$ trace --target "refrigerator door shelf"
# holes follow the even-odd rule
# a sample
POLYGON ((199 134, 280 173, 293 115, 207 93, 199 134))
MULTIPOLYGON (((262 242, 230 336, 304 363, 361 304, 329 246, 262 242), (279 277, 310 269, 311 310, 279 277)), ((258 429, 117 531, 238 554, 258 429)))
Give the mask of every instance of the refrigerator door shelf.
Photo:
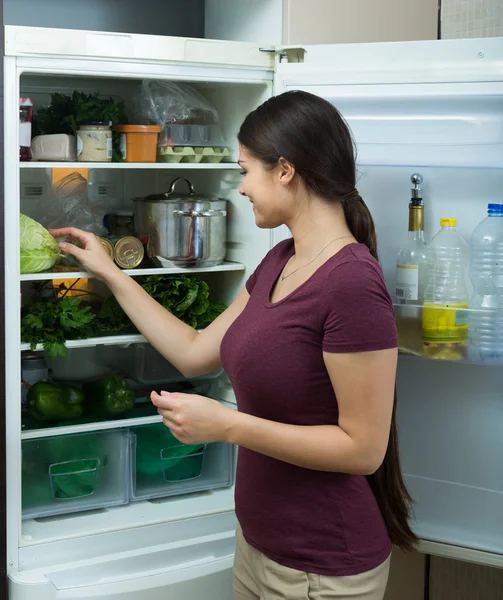
POLYGON ((10 593, 18 600, 64 600, 74 598, 100 600, 119 598, 123 600, 155 600, 168 598, 182 598, 186 600, 232 600, 232 570, 235 547, 234 519, 227 524, 231 527, 222 531, 219 525, 224 522, 218 518, 212 520, 214 527, 205 526, 205 521, 185 525, 185 537, 178 526, 178 535, 166 535, 162 543, 155 531, 150 545, 138 545, 131 539, 129 544, 115 546, 104 541, 103 548, 109 553, 96 557, 74 555, 74 562, 65 564, 47 561, 46 565, 12 574, 10 580, 10 593), (115 548, 122 548, 121 552, 115 552, 115 548), (201 534, 195 533, 200 526, 201 534))

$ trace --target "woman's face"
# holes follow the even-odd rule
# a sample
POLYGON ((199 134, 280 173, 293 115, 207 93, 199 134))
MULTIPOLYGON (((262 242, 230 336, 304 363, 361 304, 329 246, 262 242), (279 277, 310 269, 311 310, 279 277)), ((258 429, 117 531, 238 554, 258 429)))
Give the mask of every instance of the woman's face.
POLYGON ((295 174, 293 166, 286 162, 282 161, 275 167, 270 170, 264 163, 247 152, 246 148, 240 145, 240 154, 239 163, 243 170, 243 179, 239 191, 241 195, 248 197, 253 206, 256 224, 259 228, 274 228, 289 222, 294 206, 292 189, 291 183, 295 174))

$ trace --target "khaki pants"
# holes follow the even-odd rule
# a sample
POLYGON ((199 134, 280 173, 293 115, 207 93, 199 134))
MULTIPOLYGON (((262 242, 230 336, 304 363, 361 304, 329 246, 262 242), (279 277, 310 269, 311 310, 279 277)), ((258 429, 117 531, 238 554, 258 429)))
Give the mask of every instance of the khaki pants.
POLYGON ((383 564, 372 570, 358 575, 334 577, 310 574, 280 565, 267 557, 248 544, 244 538, 239 525, 235 536, 237 543, 234 568, 234 600, 376 600, 382 600, 386 589, 390 565, 390 556, 383 564))

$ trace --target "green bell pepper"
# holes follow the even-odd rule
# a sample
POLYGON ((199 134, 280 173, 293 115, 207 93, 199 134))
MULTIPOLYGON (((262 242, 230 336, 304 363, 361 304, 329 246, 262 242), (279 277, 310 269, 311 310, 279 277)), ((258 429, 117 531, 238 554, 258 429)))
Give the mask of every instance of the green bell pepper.
POLYGON ((89 408, 90 412, 100 417, 111 417, 119 415, 134 407, 135 399, 135 393, 125 379, 119 375, 108 375, 99 379, 86 382, 82 385, 85 396, 85 401, 89 408))
POLYGON ((29 389, 27 397, 28 409, 29 414, 35 419, 48 421, 69 420, 78 418, 82 415, 83 409, 84 395, 82 391, 75 387, 65 384, 54 383, 41 381, 36 383, 29 389))

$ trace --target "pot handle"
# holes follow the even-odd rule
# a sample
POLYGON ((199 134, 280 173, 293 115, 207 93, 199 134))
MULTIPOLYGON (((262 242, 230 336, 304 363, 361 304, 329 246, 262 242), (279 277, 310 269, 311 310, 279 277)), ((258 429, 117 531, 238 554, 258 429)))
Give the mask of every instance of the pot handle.
POLYGON ((193 218, 200 217, 224 217, 228 214, 226 210, 213 210, 201 211, 189 210, 185 211, 181 210, 174 210, 173 215, 177 217, 189 217, 193 218))
POLYGON ((189 191, 191 195, 195 193, 193 184, 192 183, 188 178, 183 177, 179 177, 174 179, 171 183, 169 191, 170 194, 174 192, 176 185, 179 181, 184 181, 188 184, 189 190, 189 191))

